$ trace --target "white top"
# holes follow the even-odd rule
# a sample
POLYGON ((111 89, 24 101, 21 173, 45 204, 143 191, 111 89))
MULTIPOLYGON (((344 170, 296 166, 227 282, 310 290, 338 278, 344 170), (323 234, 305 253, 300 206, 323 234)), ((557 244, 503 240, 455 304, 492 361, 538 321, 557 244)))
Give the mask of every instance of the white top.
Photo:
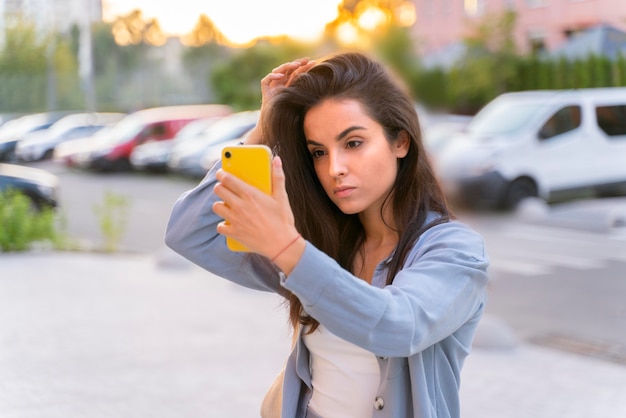
POLYGON ((374 354, 336 336, 329 331, 321 324, 316 331, 311 334, 304 335, 304 342, 310 352, 313 393, 308 407, 311 411, 326 418, 340 417, 345 418, 360 418, 372 416, 374 402, 380 383, 380 371, 378 363, 374 354))

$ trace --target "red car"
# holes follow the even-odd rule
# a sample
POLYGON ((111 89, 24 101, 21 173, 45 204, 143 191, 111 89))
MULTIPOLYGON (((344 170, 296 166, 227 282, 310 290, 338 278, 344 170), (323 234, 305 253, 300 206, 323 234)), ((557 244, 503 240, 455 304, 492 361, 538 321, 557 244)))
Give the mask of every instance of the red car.
POLYGON ((136 146, 149 142, 165 140, 173 138, 180 129, 193 120, 210 117, 220 118, 232 113, 232 109, 226 105, 208 104, 210 105, 186 105, 161 107, 139 110, 127 116, 110 129, 105 130, 93 137, 72 143, 67 143, 55 157, 62 160, 68 165, 102 171, 113 171, 128 170, 132 168, 129 159, 131 153, 136 146))

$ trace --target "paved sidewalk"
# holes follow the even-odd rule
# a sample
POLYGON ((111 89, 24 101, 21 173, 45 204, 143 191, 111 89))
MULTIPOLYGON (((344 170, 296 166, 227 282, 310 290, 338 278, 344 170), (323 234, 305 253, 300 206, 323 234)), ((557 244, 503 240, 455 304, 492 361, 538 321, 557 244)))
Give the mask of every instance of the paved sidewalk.
MULTIPOLYGON (((157 255, 120 255, 34 252, 19 254, 0 254, 0 418, 207 418, 237 418, 256 417, 261 397, 286 357, 289 340, 285 309, 276 296, 247 290, 217 279, 165 250, 157 255)), ((474 350, 466 363, 462 378, 463 418, 626 418, 626 366, 520 343, 498 319, 486 317, 479 329, 474 350)))

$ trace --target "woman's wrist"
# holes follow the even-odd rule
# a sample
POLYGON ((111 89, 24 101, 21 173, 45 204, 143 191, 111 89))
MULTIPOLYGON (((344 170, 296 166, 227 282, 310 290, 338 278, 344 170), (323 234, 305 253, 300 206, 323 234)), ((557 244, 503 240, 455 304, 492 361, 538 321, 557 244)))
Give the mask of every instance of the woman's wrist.
POLYGON ((241 144, 254 145, 263 144, 263 136, 261 130, 261 128, 257 126, 244 138, 245 139, 239 143, 241 144))
POLYGON ((306 247, 306 241, 299 233, 296 238, 289 243, 277 254, 270 260, 287 276, 289 276, 302 257, 306 247))

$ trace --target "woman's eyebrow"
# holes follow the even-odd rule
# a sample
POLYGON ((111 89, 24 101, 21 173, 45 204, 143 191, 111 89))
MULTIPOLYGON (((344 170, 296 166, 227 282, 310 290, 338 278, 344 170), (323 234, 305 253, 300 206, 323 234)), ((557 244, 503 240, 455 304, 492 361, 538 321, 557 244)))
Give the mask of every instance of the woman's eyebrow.
POLYGON ((338 141, 340 140, 349 134, 353 131, 358 130, 365 130, 366 128, 362 126, 353 126, 346 129, 339 134, 336 139, 338 141))
MULTIPOLYGON (((336 141, 339 141, 348 135, 352 132, 356 130, 365 130, 368 128, 361 126, 351 126, 343 131, 336 137, 336 141)), ((310 139, 306 140, 307 145, 320 146, 324 145, 320 143, 310 139)))

